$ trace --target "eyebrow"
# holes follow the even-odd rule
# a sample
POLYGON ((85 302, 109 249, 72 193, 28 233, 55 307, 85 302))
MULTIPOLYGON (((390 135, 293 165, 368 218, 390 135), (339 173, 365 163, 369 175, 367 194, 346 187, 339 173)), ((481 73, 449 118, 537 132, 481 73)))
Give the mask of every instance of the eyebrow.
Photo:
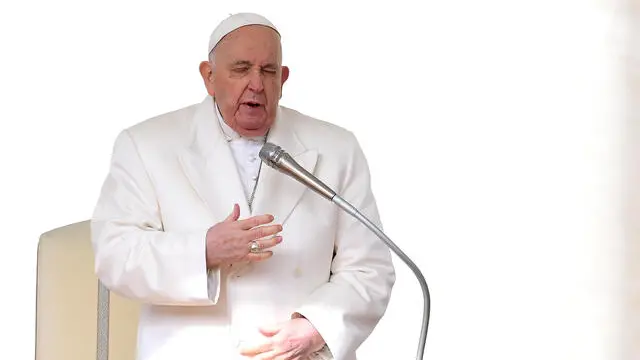
MULTIPOLYGON (((251 67, 253 65, 250 61, 244 60, 240 60, 233 62, 231 66, 233 67, 242 66, 247 66, 251 67)), ((277 68, 277 65, 274 63, 268 63, 264 65, 260 68, 277 68)))
POLYGON ((236 61, 233 63, 232 64, 233 67, 242 65, 246 66, 250 66, 252 65, 250 61, 244 60, 238 60, 240 61, 236 61))

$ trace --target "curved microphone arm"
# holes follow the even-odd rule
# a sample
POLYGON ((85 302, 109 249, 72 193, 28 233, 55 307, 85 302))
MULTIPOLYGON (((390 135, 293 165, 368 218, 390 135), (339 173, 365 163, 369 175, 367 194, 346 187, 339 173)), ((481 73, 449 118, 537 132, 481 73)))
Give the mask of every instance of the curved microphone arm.
POLYGON ((430 311, 430 294, 426 280, 419 269, 403 251, 384 234, 385 233, 353 206, 336 194, 331 201, 336 205, 357 219, 378 236, 397 256, 401 258, 406 265, 411 269, 419 281, 423 294, 423 314, 421 331, 416 359, 423 359, 425 345, 428 328, 430 311))
POLYGON ((423 313, 421 331, 416 359, 420 360, 423 359, 430 316, 430 294, 428 286, 424 277, 420 270, 412 260, 379 228, 375 224, 352 205, 338 195, 326 185, 298 164, 291 156, 278 146, 267 142, 260 151, 260 158, 269 166, 283 173, 292 177, 317 193, 335 204, 344 211, 351 215, 359 221, 375 234, 411 269, 418 280, 423 293, 423 313))

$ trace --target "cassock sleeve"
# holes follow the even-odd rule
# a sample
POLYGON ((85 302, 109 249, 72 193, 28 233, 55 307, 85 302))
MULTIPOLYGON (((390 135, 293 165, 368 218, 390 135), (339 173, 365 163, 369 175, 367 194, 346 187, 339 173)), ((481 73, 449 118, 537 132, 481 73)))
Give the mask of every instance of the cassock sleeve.
POLYGON ((103 184, 91 221, 91 234, 94 253, 96 274, 103 284, 112 291, 123 296, 143 302, 164 305, 216 305, 219 295, 220 273, 218 269, 206 270, 206 230, 189 233, 164 232, 159 209, 154 189, 134 141, 126 130, 119 134, 115 142, 108 174, 103 184))
MULTIPOLYGON (((340 209, 335 244, 335 254, 332 262, 330 278, 328 282, 314 291, 294 313, 293 317, 302 316, 308 319, 323 337, 335 360, 343 360, 350 353, 356 350, 371 333, 385 312, 390 298, 392 288, 395 282, 395 271, 392 263, 390 251, 380 239, 360 222, 340 209)), ((344 155, 347 158, 343 181, 339 195, 354 206, 374 223, 381 228, 377 206, 371 190, 369 168, 364 155, 356 139, 352 136, 350 151, 344 155)))

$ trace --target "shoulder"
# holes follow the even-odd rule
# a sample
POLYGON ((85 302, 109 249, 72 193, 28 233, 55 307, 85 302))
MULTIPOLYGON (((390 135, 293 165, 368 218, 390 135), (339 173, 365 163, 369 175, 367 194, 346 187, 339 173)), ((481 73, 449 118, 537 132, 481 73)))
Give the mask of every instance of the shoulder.
POLYGON ((360 147, 355 135, 351 130, 328 121, 311 116, 290 108, 281 106, 281 112, 284 118, 286 118, 303 144, 308 148, 314 148, 326 150, 335 149, 333 150, 343 151, 349 148, 360 147))
POLYGON ((164 144, 167 146, 179 143, 185 140, 190 136, 193 124, 194 115, 198 104, 193 104, 146 119, 123 130, 136 142, 152 142, 164 144))
POLYGON ((306 149, 316 151, 321 159, 317 164, 315 170, 317 175, 326 180, 338 192, 344 194, 354 190, 352 188, 370 189, 370 171, 368 162, 360 143, 353 131, 349 129, 331 122, 306 115, 298 111, 288 108, 281 108, 282 113, 300 141, 306 149))
POLYGON ((198 104, 193 104, 178 109, 157 115, 143 120, 121 130, 117 135, 114 146, 116 149, 121 147, 129 149, 132 145, 139 153, 154 153, 160 156, 165 156, 185 147, 188 143, 192 135, 194 116, 198 104))

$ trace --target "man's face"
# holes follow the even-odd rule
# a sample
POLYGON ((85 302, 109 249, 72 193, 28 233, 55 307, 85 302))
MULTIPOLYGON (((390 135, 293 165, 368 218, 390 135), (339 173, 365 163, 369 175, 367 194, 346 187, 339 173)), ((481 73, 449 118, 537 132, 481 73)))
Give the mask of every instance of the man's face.
POLYGON ((242 27, 231 32, 219 43, 214 51, 214 65, 204 61, 199 67, 209 94, 215 98, 225 122, 238 133, 245 136, 259 136, 264 135, 273 123, 281 94, 283 83, 288 79, 288 68, 281 66, 281 47, 278 34, 271 28, 255 25, 242 27))

